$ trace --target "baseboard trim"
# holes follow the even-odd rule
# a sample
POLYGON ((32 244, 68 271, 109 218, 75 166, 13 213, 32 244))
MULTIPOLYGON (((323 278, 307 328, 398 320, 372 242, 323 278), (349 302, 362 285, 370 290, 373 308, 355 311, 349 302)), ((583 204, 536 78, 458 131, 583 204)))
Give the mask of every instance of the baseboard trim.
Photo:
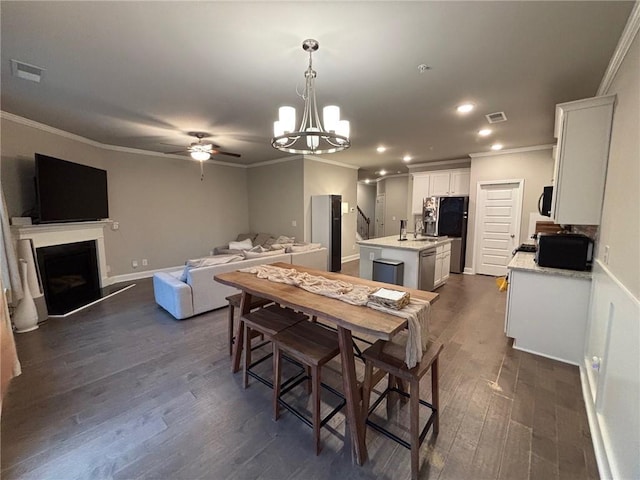
POLYGON ((475 273, 474 269, 473 268, 465 267, 463 273, 463 274, 474 275, 475 273))
POLYGON ((523 348, 516 346, 516 340, 514 340, 513 348, 517 350, 533 354, 539 356, 547 358, 564 363, 580 367, 580 363, 573 362, 568 360, 553 356, 544 354, 530 349, 523 348))
POLYGON ((357 260, 361 257, 360 256, 359 254, 355 254, 353 255, 352 255, 344 257, 341 258, 341 264, 347 263, 351 261, 357 260))
POLYGON ((583 398, 585 405, 593 447, 600 478, 605 479, 609 479, 613 478, 607 456, 605 447, 594 406, 586 370, 587 367, 580 366, 580 375, 583 398))
POLYGON ((184 268, 184 264, 179 266, 167 267, 165 268, 150 270, 136 272, 128 274, 117 275, 109 277, 105 285, 111 285, 116 283, 129 281, 152 277, 154 273, 162 272, 166 272, 178 270, 184 268))

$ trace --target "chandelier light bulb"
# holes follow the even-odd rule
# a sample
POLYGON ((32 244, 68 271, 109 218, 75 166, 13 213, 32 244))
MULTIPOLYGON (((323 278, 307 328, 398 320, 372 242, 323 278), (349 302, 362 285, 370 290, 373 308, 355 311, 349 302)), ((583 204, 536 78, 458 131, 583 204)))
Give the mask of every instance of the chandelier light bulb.
POLYGON ((338 127, 340 120, 340 107, 333 105, 323 107, 323 117, 324 127, 325 131, 329 132, 333 132, 337 133, 338 127))
MULTIPOLYGON (((308 148, 312 149, 313 150, 317 149, 319 145, 319 141, 320 137, 315 135, 311 135, 313 136, 307 136, 306 141, 308 148)), ((319 128, 315 127, 310 127, 306 129, 306 132, 319 132, 320 130, 319 128)))

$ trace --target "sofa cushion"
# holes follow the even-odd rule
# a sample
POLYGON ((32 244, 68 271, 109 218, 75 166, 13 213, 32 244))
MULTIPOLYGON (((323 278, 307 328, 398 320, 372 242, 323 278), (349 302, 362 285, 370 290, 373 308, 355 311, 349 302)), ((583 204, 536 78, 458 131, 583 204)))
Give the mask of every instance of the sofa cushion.
POLYGON ((252 240, 249 238, 244 239, 246 240, 240 241, 233 241, 229 242, 229 249, 232 250, 247 250, 252 248, 253 246, 252 240))
POLYGON ((184 282, 186 282, 188 273, 190 269, 194 268, 224 264, 243 260, 245 256, 241 255, 217 255, 195 259, 191 259, 187 261, 184 269, 179 279, 184 282))
POLYGON ((267 250, 263 251, 246 251, 244 252, 246 260, 247 259, 254 259, 264 257, 274 256, 283 254, 283 250, 267 250))
POLYGON ((222 255, 226 254, 237 255, 243 256, 243 250, 236 249, 222 248, 215 248, 215 251, 216 255, 222 255))
POLYGON ((290 253, 307 252, 305 251, 315 250, 320 248, 323 246, 319 243, 303 243, 305 244, 296 243, 291 246, 287 251, 290 253))
POLYGON ((289 244, 289 243, 293 244, 295 241, 295 237, 289 237, 281 235, 276 239, 274 243, 281 244, 289 244))

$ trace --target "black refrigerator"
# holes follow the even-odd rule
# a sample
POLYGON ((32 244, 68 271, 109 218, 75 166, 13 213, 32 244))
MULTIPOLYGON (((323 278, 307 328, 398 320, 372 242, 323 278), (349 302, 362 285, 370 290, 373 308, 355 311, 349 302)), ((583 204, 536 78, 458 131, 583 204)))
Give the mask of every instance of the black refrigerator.
POLYGON ((453 273, 460 273, 464 272, 467 230, 468 206, 469 196, 460 196, 458 197, 439 197, 438 220, 438 235, 447 236, 453 240, 451 246, 451 262, 450 271, 453 273))
POLYGON ((342 217, 342 206, 341 195, 319 195, 311 197, 311 236, 312 242, 320 243, 328 249, 328 258, 327 271, 338 272, 341 270, 341 247, 342 237, 341 233, 342 217))

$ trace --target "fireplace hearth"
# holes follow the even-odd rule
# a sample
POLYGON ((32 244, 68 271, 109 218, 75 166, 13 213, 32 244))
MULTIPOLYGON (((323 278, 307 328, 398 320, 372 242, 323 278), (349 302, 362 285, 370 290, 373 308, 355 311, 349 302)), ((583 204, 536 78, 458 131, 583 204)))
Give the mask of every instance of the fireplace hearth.
POLYGON ((85 241, 51 246, 42 247, 36 249, 38 264, 49 315, 63 315, 68 313, 101 298, 100 280, 95 241, 85 241))

